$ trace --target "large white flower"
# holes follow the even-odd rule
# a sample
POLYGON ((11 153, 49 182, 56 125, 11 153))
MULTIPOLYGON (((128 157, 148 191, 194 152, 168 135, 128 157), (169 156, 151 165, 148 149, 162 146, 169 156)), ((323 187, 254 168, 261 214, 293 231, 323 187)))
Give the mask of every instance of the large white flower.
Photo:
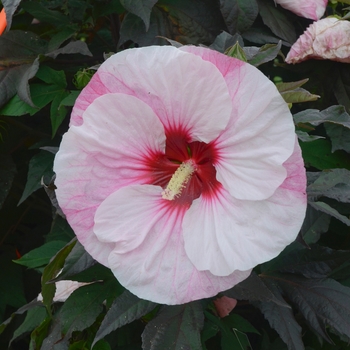
POLYGON ((94 258, 111 269, 121 284, 139 297, 161 303, 177 304, 212 296, 238 283, 247 277, 253 267, 278 255, 297 235, 305 215, 305 172, 289 109, 272 83, 259 71, 250 65, 208 49, 189 46, 180 49, 169 47, 150 47, 126 50, 111 57, 102 65, 79 97, 73 111, 70 128, 64 137, 54 165, 58 200, 79 240, 94 258))

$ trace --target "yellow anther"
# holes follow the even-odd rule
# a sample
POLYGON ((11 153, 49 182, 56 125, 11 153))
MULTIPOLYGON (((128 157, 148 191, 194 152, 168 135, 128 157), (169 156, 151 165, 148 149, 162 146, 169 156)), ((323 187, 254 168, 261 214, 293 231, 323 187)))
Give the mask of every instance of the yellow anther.
POLYGON ((180 195, 183 189, 186 185, 194 171, 196 171, 195 164, 191 159, 181 164, 175 172, 171 178, 166 188, 162 193, 162 199, 173 200, 180 195))

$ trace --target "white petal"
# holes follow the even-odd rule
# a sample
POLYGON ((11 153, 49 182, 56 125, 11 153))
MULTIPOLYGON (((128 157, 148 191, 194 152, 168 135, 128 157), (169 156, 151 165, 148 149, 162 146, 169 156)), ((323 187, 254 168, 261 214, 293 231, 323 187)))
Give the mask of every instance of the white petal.
POLYGON ((205 61, 193 54, 187 53, 170 46, 152 46, 139 49, 133 49, 125 50, 109 58, 100 68, 98 72, 100 81, 111 91, 120 91, 127 94, 131 94, 142 100, 147 104, 151 106, 162 122, 166 129, 172 130, 177 129, 183 129, 189 133, 193 140, 208 142, 214 139, 226 126, 232 109, 231 103, 226 84, 221 74, 213 64, 205 61))

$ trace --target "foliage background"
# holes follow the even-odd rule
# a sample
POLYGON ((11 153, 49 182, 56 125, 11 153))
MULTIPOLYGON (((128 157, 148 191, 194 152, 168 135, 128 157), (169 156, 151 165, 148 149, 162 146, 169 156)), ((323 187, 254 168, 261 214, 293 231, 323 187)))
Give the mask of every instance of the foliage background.
MULTIPOLYGON (((0 320, 0 348, 19 349, 92 349, 96 350, 123 349, 256 349, 266 350, 341 349, 348 347, 350 336, 350 115, 350 65, 328 61, 309 61, 293 66, 284 64, 284 57, 293 43, 311 22, 275 5, 272 0, 2 0, 7 14, 8 29, 0 38, 0 320), (88 82, 97 67, 109 54, 131 47, 152 45, 185 44, 204 45, 247 61, 256 66, 276 83, 282 95, 290 105, 308 173, 308 210, 302 230, 297 240, 275 259, 257 267, 251 277, 223 294, 239 300, 238 305, 227 317, 219 318, 213 303, 214 298, 177 306, 162 306, 136 298, 118 284, 109 270, 95 262, 75 239, 55 200, 52 163, 63 133, 67 130, 71 108, 80 91, 88 82), (52 303, 56 286, 52 282, 59 279, 93 282, 76 290, 64 303, 52 303), (39 292, 43 294, 43 302, 35 301, 39 292), (54 278, 63 267, 61 277, 54 278)), ((331 1, 325 15, 346 15, 348 1, 331 1)))

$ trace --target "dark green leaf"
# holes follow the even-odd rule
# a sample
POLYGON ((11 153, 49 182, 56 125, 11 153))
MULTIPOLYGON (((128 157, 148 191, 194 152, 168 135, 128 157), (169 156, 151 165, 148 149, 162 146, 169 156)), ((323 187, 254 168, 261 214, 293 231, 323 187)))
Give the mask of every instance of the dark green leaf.
MULTIPOLYGON (((242 332, 247 333, 254 333, 259 334, 255 327, 253 327, 251 323, 244 318, 239 315, 234 313, 230 313, 229 315, 223 318, 222 319, 222 323, 223 322, 229 327, 232 329, 236 329, 242 332)), ((281 300, 282 305, 284 302, 285 304, 284 300, 281 300)))
POLYGON ((76 100, 80 93, 80 91, 71 91, 70 94, 61 101, 61 105, 64 106, 73 106, 76 100))
POLYGON ((216 37, 214 42, 209 46, 210 48, 219 52, 224 53, 228 48, 232 46, 238 42, 241 47, 245 46, 244 45, 242 38, 239 34, 232 35, 224 31, 221 34, 216 37))
POLYGON ((12 17, 21 1, 22 0, 2 0, 2 3, 5 9, 6 15, 7 29, 6 27, 7 32, 10 28, 12 23, 12 17))
POLYGON ((313 135, 309 135, 307 132, 299 131, 301 130, 296 130, 296 134, 297 134, 299 140, 303 142, 310 142, 314 141, 318 139, 325 139, 325 137, 313 135))
POLYGON ((61 13, 57 11, 51 10, 45 7, 39 2, 30 2, 24 1, 26 2, 22 2, 21 7, 35 18, 43 22, 51 24, 55 26, 62 27, 64 27, 69 24, 69 18, 62 13, 61 13))
POLYGON ((62 268, 65 260, 68 255, 73 248, 77 240, 73 240, 69 243, 57 253, 51 261, 45 268, 43 272, 41 283, 42 289, 43 302, 47 309, 47 310, 51 316, 51 305, 53 298, 55 294, 56 288, 55 284, 48 284, 48 282, 55 278, 62 268))
MULTIPOLYGON (((271 327, 277 331, 279 335, 287 345, 289 350, 303 350, 304 346, 301 335, 301 328, 294 317, 293 312, 291 308, 283 307, 275 303, 267 302, 255 302, 254 305, 258 306, 264 316, 268 321, 271 327)), ((277 286, 267 278, 263 281, 269 286, 269 289, 273 290, 275 295, 280 301, 284 301, 284 300, 277 286)))
POLYGON ((13 262, 29 267, 27 268, 34 268, 42 266, 47 265, 52 257, 61 249, 66 245, 66 242, 60 241, 51 241, 35 249, 24 255, 19 259, 13 262))
POLYGON ((257 67, 258 66, 265 63, 275 59, 279 52, 281 48, 282 43, 281 41, 277 44, 267 44, 261 47, 252 58, 248 59, 248 63, 249 63, 257 67))
POLYGON ((283 289, 283 291, 288 297, 298 308, 313 329, 326 340, 331 341, 325 330, 326 326, 331 326, 338 332, 350 337, 350 305, 349 301, 350 295, 350 288, 342 286, 340 283, 330 279, 323 280, 307 279, 289 274, 287 275, 278 277, 279 284, 283 289))
POLYGON ((332 74, 334 74, 335 81, 332 87, 334 89, 332 89, 339 104, 344 106, 349 113, 350 111, 350 74, 347 65, 337 65, 332 70, 332 74))
POLYGON ((0 155, 0 210, 11 188, 15 174, 16 174, 16 166, 13 161, 11 156, 9 155, 0 155))
POLYGON ((327 232, 330 222, 331 216, 325 213, 323 213, 315 209, 308 205, 303 225, 301 229, 301 233, 304 240, 307 244, 316 243, 319 239, 321 234, 327 232))
POLYGON ((330 138, 332 143, 332 152, 336 151, 337 150, 344 150, 349 153, 350 153, 350 129, 344 127, 339 125, 326 123, 325 127, 327 134, 330 138))
POLYGON ((60 91, 54 98, 52 102, 50 110, 50 114, 52 129, 52 138, 54 137, 59 127, 65 118, 67 114, 67 109, 60 103, 69 95, 68 91, 60 91))
POLYGON ((245 53, 243 49, 239 44, 237 41, 233 46, 227 49, 225 53, 227 56, 236 58, 244 62, 247 62, 247 58, 245 53))
POLYGON ((44 176, 51 178, 53 174, 53 169, 52 171, 54 155, 52 153, 44 151, 40 151, 39 153, 32 158, 29 164, 28 176, 27 177, 27 182, 21 198, 18 204, 19 205, 33 193, 37 190, 42 187, 41 181, 44 176))
POLYGON ((73 41, 69 43, 65 46, 45 54, 45 56, 53 58, 55 58, 60 54, 77 54, 77 53, 88 56, 92 56, 92 54, 88 48, 87 44, 84 42, 79 40, 77 41, 73 41))
POLYGON ((263 282, 260 277, 253 271, 250 276, 246 279, 231 289, 222 293, 228 296, 239 300, 260 301, 267 301, 276 303, 283 306, 289 306, 285 302, 281 302, 281 300, 277 298, 273 293, 263 282))
POLYGON ((304 79, 294 82, 282 82, 276 83, 276 86, 278 90, 280 93, 290 91, 300 87, 306 83, 307 83, 309 79, 304 79))
POLYGON ((72 37, 75 33, 77 29, 73 26, 65 26, 63 29, 56 34, 52 36, 48 44, 48 52, 51 52, 59 48, 64 42, 72 37))
POLYGON ((322 111, 314 109, 308 109, 298 113, 294 115, 294 120, 296 124, 301 123, 309 123, 315 126, 319 125, 323 123, 329 123, 341 125, 349 129, 350 129, 350 115, 346 112, 344 107, 336 105, 337 106, 332 106, 322 111))
POLYGON ((125 291, 122 295, 115 299, 111 307, 103 320, 94 340, 93 345, 103 338, 108 334, 117 329, 143 316, 153 310, 156 306, 156 304, 152 302, 140 299, 129 292, 125 291))
POLYGON ((126 10, 141 18, 143 21, 145 25, 146 29, 147 32, 149 28, 151 11, 153 7, 157 2, 159 0, 120 0, 121 4, 125 7, 126 10))
POLYGON ((92 350, 111 350, 111 348, 108 342, 102 339, 96 343, 93 347, 92 350))
POLYGON ((296 41, 296 37, 295 30, 293 25, 288 18, 284 13, 277 9, 273 3, 269 1, 257 0, 259 7, 259 12, 262 18, 265 25, 270 28, 273 33, 282 39, 283 39, 292 45, 296 41))
POLYGON ((54 241, 64 241, 68 243, 70 241, 76 236, 66 220, 60 216, 56 215, 53 221, 52 225, 51 230, 47 236, 46 235, 46 240, 47 242, 54 241))
POLYGON ((69 338, 73 331, 81 331, 90 326, 94 323, 97 317, 103 311, 103 303, 108 294, 108 288, 107 284, 101 283, 92 284, 80 287, 73 292, 64 303, 60 311, 60 315, 62 327, 62 332, 66 338, 69 338))
POLYGON ((301 142, 300 144, 302 151, 303 156, 306 166, 312 166, 318 169, 322 170, 336 168, 343 168, 350 169, 350 160, 347 154, 339 151, 332 153, 331 149, 331 145, 329 141, 323 139, 319 139, 312 142, 301 142))
POLYGON ((142 343, 144 349, 187 349, 200 350, 201 348, 200 332, 203 326, 204 318, 202 308, 200 302, 192 302, 187 304, 174 306, 163 306, 155 318, 147 324, 142 335, 142 343))
POLYGON ((54 281, 64 280, 81 272, 96 264, 96 261, 87 253, 82 245, 78 241, 66 259, 63 269, 59 276, 54 281))
POLYGON ((251 27, 255 20, 258 14, 259 9, 256 0, 220 0, 220 10, 225 21, 226 25, 228 29, 231 34, 240 33, 245 31, 251 27))
POLYGON ((11 340, 11 342, 25 333, 31 332, 43 322, 47 315, 46 309, 42 306, 38 306, 36 307, 28 310, 26 317, 24 321, 15 331, 11 340))
POLYGON ((311 206, 317 210, 321 211, 329 215, 334 217, 348 226, 350 226, 350 219, 345 216, 341 214, 335 209, 330 206, 326 203, 318 201, 319 202, 311 202, 309 203, 310 205, 311 206))

